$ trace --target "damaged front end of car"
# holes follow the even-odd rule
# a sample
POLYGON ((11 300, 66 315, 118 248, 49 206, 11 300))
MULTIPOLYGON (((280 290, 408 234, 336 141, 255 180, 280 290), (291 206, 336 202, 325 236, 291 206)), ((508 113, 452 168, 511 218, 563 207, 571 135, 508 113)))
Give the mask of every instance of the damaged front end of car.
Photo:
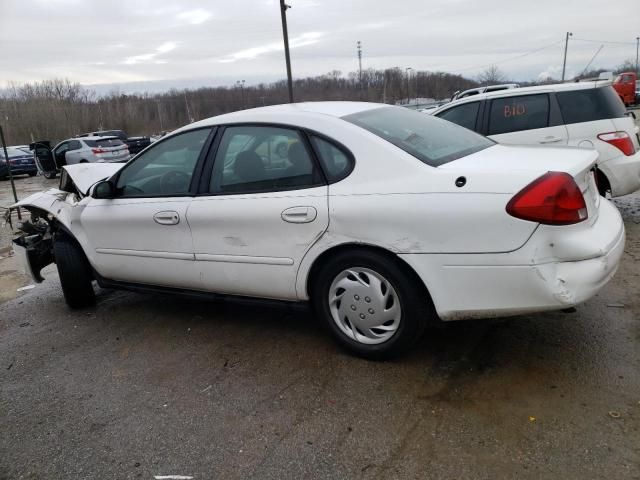
POLYGON ((15 218, 12 213, 19 209, 29 212, 29 219, 18 221, 15 226, 17 235, 13 240, 13 245, 16 256, 20 257, 25 273, 31 276, 35 282, 42 282, 43 278, 40 272, 48 265, 55 262, 53 247, 54 241, 62 235, 74 239, 81 235, 80 224, 80 214, 90 199, 89 194, 92 185, 116 172, 122 165, 78 165, 63 167, 59 187, 36 193, 10 206, 5 219, 12 229, 15 218))

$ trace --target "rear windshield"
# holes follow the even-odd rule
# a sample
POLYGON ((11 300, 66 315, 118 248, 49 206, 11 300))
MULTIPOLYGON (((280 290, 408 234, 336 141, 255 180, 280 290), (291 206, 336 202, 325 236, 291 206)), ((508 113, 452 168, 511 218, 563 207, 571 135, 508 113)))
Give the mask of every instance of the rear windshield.
POLYGON ((494 142, 474 132, 450 122, 425 114, 398 107, 383 107, 341 117, 345 120, 369 131, 393 144, 427 164, 436 167, 492 146, 494 142))
POLYGON ((597 88, 558 92, 556 94, 561 110, 564 122, 568 124, 615 118, 621 118, 626 116, 626 108, 616 92, 611 86, 597 88))
MULTIPOLYGON (((6 147, 9 158, 22 157, 26 156, 30 156, 34 155, 30 152, 16 147, 6 147)), ((4 158, 4 149, 0 148, 0 157, 4 158)))
POLYGON ((125 144, 119 139, 101 139, 99 140, 83 140, 89 147, 115 147, 120 146, 125 144))

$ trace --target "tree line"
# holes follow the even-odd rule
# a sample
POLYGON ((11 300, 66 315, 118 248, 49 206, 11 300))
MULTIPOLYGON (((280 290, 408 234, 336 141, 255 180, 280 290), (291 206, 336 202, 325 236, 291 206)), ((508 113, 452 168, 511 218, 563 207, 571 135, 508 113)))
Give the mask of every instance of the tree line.
MULTIPOLYGON (((90 89, 64 78, 24 84, 11 84, 6 90, 0 90, 0 121, 9 144, 25 144, 35 140, 49 140, 53 143, 86 132, 104 129, 122 129, 130 135, 149 135, 168 131, 200 119, 247 108, 286 103, 288 98, 286 81, 250 85, 236 85, 225 87, 206 87, 188 90, 173 89, 159 94, 126 94, 115 91, 101 97, 90 89)), ((323 75, 295 79, 293 85, 295 101, 354 100, 388 103, 414 103, 418 98, 440 100, 450 98, 454 92, 482 85, 505 83, 509 80, 495 65, 491 65, 474 80, 463 76, 444 72, 409 71, 398 68, 386 69, 369 69, 344 75, 338 70, 323 75)), ((635 64, 629 60, 614 68, 614 72, 634 70, 635 64)), ((582 71, 581 77, 595 76, 603 70, 582 71)), ((555 79, 546 79, 535 83, 556 83, 555 79)), ((534 82, 519 82, 522 87, 534 82)))
MULTIPOLYGON (((54 143, 85 132, 103 129, 122 129, 130 135, 147 135, 168 131, 197 120, 241 109, 285 103, 288 99, 286 81, 280 81, 247 86, 209 87, 187 90, 174 89, 158 94, 126 94, 115 91, 101 97, 90 89, 65 79, 55 79, 10 86, 0 93, 0 120, 9 144, 25 144, 35 140, 50 140, 54 143)), ((344 75, 336 70, 324 75, 295 79, 293 84, 295 101, 354 100, 389 103, 413 103, 417 97, 437 99, 449 98, 454 92, 476 86, 477 81, 449 73, 421 71, 408 73, 398 68, 382 70, 369 69, 344 75)))

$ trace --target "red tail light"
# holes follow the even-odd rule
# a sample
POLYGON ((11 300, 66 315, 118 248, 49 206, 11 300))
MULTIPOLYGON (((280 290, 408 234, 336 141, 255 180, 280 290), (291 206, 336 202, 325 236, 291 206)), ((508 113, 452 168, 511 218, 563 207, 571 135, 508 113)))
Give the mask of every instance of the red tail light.
POLYGON ((603 133, 598 135, 599 139, 617 148, 625 154, 623 155, 630 156, 635 154, 635 146, 630 136, 626 132, 622 131, 617 131, 615 132, 603 133))
POLYGON ((551 225, 566 225, 578 223, 587 219, 588 214, 584 198, 578 186, 571 175, 563 172, 548 172, 528 185, 513 197, 507 205, 506 211, 514 217, 539 223, 551 225))
POLYGON ((103 149, 99 148, 95 148, 91 150, 94 154, 98 154, 107 153, 110 151, 103 149))

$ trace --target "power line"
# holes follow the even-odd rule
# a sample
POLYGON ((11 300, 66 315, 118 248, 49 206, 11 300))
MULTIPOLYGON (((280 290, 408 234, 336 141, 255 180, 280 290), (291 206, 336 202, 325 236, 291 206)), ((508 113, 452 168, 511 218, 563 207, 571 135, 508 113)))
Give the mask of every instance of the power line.
POLYGON ((528 56, 541 51, 552 47, 564 42, 564 38, 551 44, 529 51, 519 55, 502 60, 490 63, 456 70, 457 72, 461 72, 473 70, 477 70, 477 69, 508 62, 528 56))
POLYGON ((589 42, 593 43, 608 44, 629 45, 635 45, 635 42, 630 42, 612 41, 598 40, 586 39, 576 38, 572 38, 572 40, 577 41, 589 42))

